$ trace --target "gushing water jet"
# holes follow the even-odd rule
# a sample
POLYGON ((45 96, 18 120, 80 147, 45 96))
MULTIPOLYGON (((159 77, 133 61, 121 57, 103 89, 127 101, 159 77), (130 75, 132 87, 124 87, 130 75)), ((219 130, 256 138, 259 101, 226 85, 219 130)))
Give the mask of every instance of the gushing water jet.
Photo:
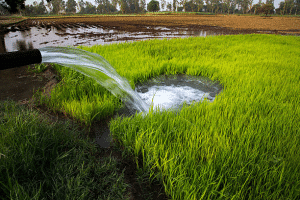
POLYGON ((141 112, 147 112, 149 107, 144 101, 142 101, 137 93, 133 91, 128 81, 124 78, 119 75, 116 71, 103 57, 98 54, 82 50, 77 48, 61 47, 46 47, 38 49, 23 51, 11 52, 0 55, 1 65, 1 70, 32 64, 45 63, 54 63, 59 64, 63 66, 71 68, 81 73, 94 79, 101 85, 110 91, 114 95, 122 99, 128 107, 132 107, 141 112))

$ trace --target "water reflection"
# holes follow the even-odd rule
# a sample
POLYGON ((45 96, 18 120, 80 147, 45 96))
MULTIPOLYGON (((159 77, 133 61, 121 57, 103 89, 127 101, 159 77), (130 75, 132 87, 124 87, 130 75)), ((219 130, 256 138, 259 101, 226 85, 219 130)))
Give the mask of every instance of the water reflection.
POLYGON ((33 47, 33 43, 31 42, 27 42, 27 45, 25 40, 17 40, 15 46, 14 46, 17 51, 23 51, 27 50, 34 49, 33 47))
POLYGON ((7 52, 15 51, 23 48, 26 43, 28 48, 40 48, 48 46, 73 46, 84 45, 88 46, 98 44, 108 44, 120 42, 158 38, 171 38, 178 37, 201 36, 206 37, 204 36, 211 35, 222 34, 222 32, 218 32, 199 30, 193 30, 186 28, 151 27, 146 27, 143 32, 130 32, 117 30, 114 26, 110 29, 104 27, 100 25, 87 25, 83 23, 69 24, 61 24, 53 26, 51 23, 44 24, 37 22, 34 27, 26 27, 26 28, 15 26, 8 27, 9 32, 0 34, 0 51, 7 52), (21 45, 20 41, 24 41, 21 45))

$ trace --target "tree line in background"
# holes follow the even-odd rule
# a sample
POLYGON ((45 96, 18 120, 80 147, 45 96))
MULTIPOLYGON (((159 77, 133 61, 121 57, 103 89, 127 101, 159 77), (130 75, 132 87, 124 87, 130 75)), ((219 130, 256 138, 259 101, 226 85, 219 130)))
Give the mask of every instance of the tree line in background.
POLYGON ((199 12, 208 12, 218 14, 274 14, 274 13, 283 15, 288 14, 290 15, 295 14, 300 14, 300 0, 287 0, 280 2, 279 8, 275 9, 274 4, 274 0, 268 0, 264 3, 260 0, 258 3, 253 5, 253 0, 169 0, 171 1, 163 0, 158 1, 156 0, 151 0, 147 5, 145 0, 95 0, 95 5, 94 5, 88 1, 80 0, 76 2, 75 0, 47 0, 46 2, 43 0, 38 4, 36 0, 32 5, 25 5, 25 0, 0 0, 0 14, 17 13, 28 16, 33 15, 56 14, 73 14, 77 13, 82 14, 107 14, 120 13, 124 14, 129 13, 143 13, 147 10, 151 12, 162 10, 172 11, 199 12))

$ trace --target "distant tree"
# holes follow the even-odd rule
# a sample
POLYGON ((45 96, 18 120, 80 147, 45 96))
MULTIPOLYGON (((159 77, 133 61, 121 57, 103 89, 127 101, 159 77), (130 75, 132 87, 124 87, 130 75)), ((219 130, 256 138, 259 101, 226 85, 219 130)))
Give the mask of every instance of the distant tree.
POLYGON ((83 13, 88 14, 96 14, 96 7, 91 3, 87 1, 85 3, 85 12, 83 13))
POLYGON ((66 12, 69 13, 76 13, 76 1, 74 0, 68 0, 66 4, 66 12))
POLYGON ((33 5, 26 5, 24 10, 22 10, 22 15, 27 16, 35 15, 35 10, 33 5))
POLYGON ((178 0, 177 3, 178 1, 177 11, 179 12, 183 11, 185 4, 187 1, 188 0, 178 0))
POLYGON ((50 1, 47 1, 46 7, 48 8, 49 12, 50 14, 52 10, 52 5, 50 1))
POLYGON ((253 0, 248 0, 249 2, 249 11, 250 13, 253 5, 253 0))
POLYGON ((134 5, 134 13, 138 13, 142 10, 140 10, 139 0, 135 0, 133 1, 134 5))
POLYGON ((173 11, 175 12, 177 9, 177 5, 178 1, 177 0, 173 0, 172 7, 173 5, 173 11))
POLYGON ((229 15, 230 11, 230 8, 231 0, 223 0, 223 9, 225 13, 226 11, 229 15))
MULTIPOLYGON (((3 6, 0 1, 0 15, 4 15, 9 14, 8 8, 6 8, 4 4, 3 6)), ((1 48, 1 44, 0 46, 1 48)), ((4 50, 3 52, 5 52, 4 50)), ((0 39, 1 39, 1 38, 0 37, 0 39)))
POLYGON ((196 11, 199 12, 201 12, 203 8, 204 4, 203 0, 194 0, 194 2, 197 6, 197 7, 196 11))
POLYGON ((219 10, 220 5, 220 1, 218 0, 211 0, 211 8, 213 13, 217 13, 219 10))
POLYGON ((269 4, 271 3, 267 4, 263 4, 261 8, 261 13, 265 14, 267 16, 269 14, 273 14, 274 13, 274 9, 275 9, 273 5, 274 4, 269 4))
POLYGON ((172 4, 171 3, 167 3, 167 10, 170 11, 172 10, 172 4))
POLYGON ((160 7, 159 9, 159 2, 155 0, 151 0, 148 4, 147 6, 147 10, 151 12, 154 12, 159 11, 160 7))
POLYGON ((197 11, 197 5, 191 1, 187 1, 189 2, 185 2, 184 6, 185 10, 185 12, 192 12, 197 11))
POLYGON ((242 0, 238 3, 240 3, 240 6, 242 10, 243 14, 245 14, 247 12, 250 5, 250 1, 248 0, 242 0))
POLYGON ((63 0, 53 0, 51 1, 52 7, 52 12, 50 13, 57 14, 61 12, 61 11, 65 11, 65 6, 63 0))
POLYGON ((117 4, 118 5, 120 1, 118 0, 111 0, 111 4, 116 8, 117 8, 117 4))
POLYGON ((120 0, 120 10, 121 10, 123 14, 127 13, 129 9, 128 6, 129 8, 127 0, 120 0))
POLYGON ((127 8, 126 13, 139 13, 140 11, 139 0, 127 0, 127 8))
POLYGON ((236 11, 236 5, 238 4, 238 0, 233 0, 231 4, 230 10, 231 10, 234 15, 236 11))
POLYGON ((140 0, 140 8, 141 12, 145 12, 146 8, 146 0, 140 0))
POLYGON ((161 9, 164 10, 166 5, 166 0, 161 0, 161 9))
POLYGON ((0 3, 0 4, 2 8, 2 9, 6 10, 10 13, 16 13, 20 11, 20 10, 24 10, 25 8, 25 0, 1 0, 0 3))
POLYGON ((97 13, 103 14, 112 13, 117 11, 116 7, 108 0, 95 0, 95 3, 98 4, 97 9, 97 13))
POLYGON ((208 12, 212 12, 213 8, 212 9, 212 4, 211 0, 205 0, 206 6, 208 12))
POLYGON ((120 0, 119 5, 120 5, 120 9, 122 12, 123 13, 136 13, 143 12, 145 8, 146 2, 145 0, 120 0))
POLYGON ((298 14, 300 14, 300 0, 296 0, 295 3, 295 15, 298 14))
POLYGON ((82 0, 81 0, 77 2, 78 9, 80 14, 84 14, 85 12, 85 2, 82 0))
POLYGON ((261 7, 263 7, 259 4, 254 4, 251 9, 250 12, 256 14, 262 13, 261 12, 261 7))
MULTIPOLYGON (((9 12, 7 8, 5 7, 0 3, 0 15, 4 15, 9 14, 9 12)), ((1 44, 0 46, 1 48, 1 44)), ((3 52, 4 52, 4 51, 3 50, 3 52)))
POLYGON ((43 15, 47 13, 47 12, 46 8, 44 4, 44 0, 43 0, 38 4, 36 0, 35 2, 34 0, 33 5, 26 5, 24 10, 20 11, 22 12, 22 15, 29 16, 43 15))
POLYGON ((277 12, 283 14, 281 15, 288 14, 300 14, 300 0, 285 0, 284 2, 280 2, 280 5, 278 9, 276 9, 277 12))
POLYGON ((47 13, 47 11, 44 0, 42 0, 38 6, 37 13, 37 14, 42 15, 47 13))

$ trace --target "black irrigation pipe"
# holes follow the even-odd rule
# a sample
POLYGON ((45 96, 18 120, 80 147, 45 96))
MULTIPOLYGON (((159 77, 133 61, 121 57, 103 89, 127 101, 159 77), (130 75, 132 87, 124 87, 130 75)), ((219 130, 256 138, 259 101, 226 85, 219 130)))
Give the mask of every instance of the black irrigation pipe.
POLYGON ((19 51, 4 53, 0 54, 0 70, 3 70, 12 68, 19 67, 31 64, 37 64, 42 62, 42 58, 41 53, 38 49, 32 49, 34 50, 19 51))

